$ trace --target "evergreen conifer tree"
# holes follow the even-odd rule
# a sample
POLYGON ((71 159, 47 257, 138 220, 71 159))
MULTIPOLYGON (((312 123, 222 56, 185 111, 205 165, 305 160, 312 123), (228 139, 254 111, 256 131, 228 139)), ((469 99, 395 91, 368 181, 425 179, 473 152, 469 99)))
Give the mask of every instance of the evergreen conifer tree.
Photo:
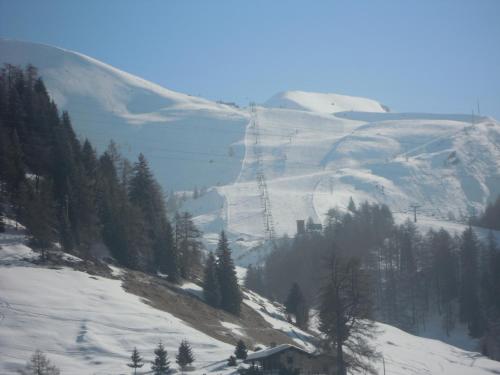
POLYGON ((259 294, 264 295, 265 293, 265 283, 263 277, 263 269, 260 267, 256 267, 251 264, 247 267, 247 271, 245 277, 245 281, 244 283, 245 287, 259 294))
POLYGON ((298 327, 304 328, 307 324, 309 315, 309 310, 307 306, 305 298, 298 284, 297 283, 293 283, 288 296, 285 302, 285 307, 287 313, 295 316, 295 321, 298 327))
POLYGON ((479 249, 479 244, 476 236, 471 226, 462 233, 461 244, 461 275, 459 303, 460 303, 460 320, 468 325, 470 335, 475 338, 480 337, 483 331, 481 312, 479 304, 479 265, 478 261, 479 249))
POLYGON ((194 360, 194 356, 192 352, 192 349, 189 343, 185 340, 183 340, 180 345, 178 350, 178 354, 176 356, 176 363, 180 366, 182 371, 184 372, 187 366, 189 366, 194 360))
POLYGON ((248 352, 247 348, 245 344, 242 340, 239 340, 237 343, 234 353, 237 359, 245 360, 247 357, 248 352))
POLYGON ((217 308, 220 306, 221 300, 221 292, 218 277, 217 270, 217 266, 215 258, 212 252, 210 252, 207 259, 204 272, 203 287, 203 292, 205 301, 210 305, 217 308))
POLYGON ((51 191, 51 184, 47 181, 43 181, 39 183, 38 191, 34 191, 33 189, 28 187, 29 190, 23 204, 25 211, 23 215, 23 219, 29 229, 31 236, 31 243, 33 247, 40 250, 42 261, 47 261, 47 250, 51 247, 52 243, 55 239, 55 230, 56 220, 54 215, 53 202, 51 191))
POLYGON ((238 282, 234 264, 231 255, 231 251, 229 247, 228 241, 224 231, 222 231, 220 235, 217 250, 217 271, 221 294, 221 308, 233 314, 239 315, 241 308, 242 296, 238 282))
POLYGON ((178 252, 180 273, 183 278, 190 278, 196 269, 200 268, 201 248, 202 244, 200 239, 202 234, 200 230, 195 226, 192 219, 192 215, 187 212, 183 212, 182 214, 176 214, 175 219, 175 245, 178 252))
POLYGON ((131 362, 127 364, 127 366, 134 369, 134 374, 137 374, 137 370, 138 368, 142 368, 144 364, 143 360, 138 351, 135 347, 131 355, 131 362))
POLYGON ((167 375, 170 371, 170 363, 168 359, 168 354, 163 345, 161 341, 160 341, 157 347, 154 351, 155 357, 151 367, 154 375, 167 375))

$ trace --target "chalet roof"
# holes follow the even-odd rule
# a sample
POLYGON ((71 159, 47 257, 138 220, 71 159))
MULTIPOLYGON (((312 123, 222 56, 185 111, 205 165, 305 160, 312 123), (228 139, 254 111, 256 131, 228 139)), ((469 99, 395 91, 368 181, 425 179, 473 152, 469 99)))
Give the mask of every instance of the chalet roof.
POLYGON ((303 353, 304 354, 308 355, 310 354, 306 351, 296 346, 288 344, 282 344, 277 346, 266 349, 253 353, 249 354, 245 362, 251 361, 254 360, 258 360, 269 357, 278 353, 288 350, 296 350, 303 353))

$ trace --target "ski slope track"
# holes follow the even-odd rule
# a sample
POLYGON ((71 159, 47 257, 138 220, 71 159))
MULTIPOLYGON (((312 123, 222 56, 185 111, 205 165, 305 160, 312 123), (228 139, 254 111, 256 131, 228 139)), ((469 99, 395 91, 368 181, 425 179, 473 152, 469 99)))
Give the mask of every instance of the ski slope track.
MULTIPOLYGON (((210 190, 202 198, 187 201, 183 208, 194 214, 209 247, 216 242, 216 233, 225 228, 234 242, 239 258, 265 238, 262 201, 257 182, 258 173, 264 174, 276 235, 295 234, 295 220, 311 217, 315 222, 322 222, 328 209, 334 207, 345 208, 351 196, 357 204, 363 201, 386 203, 399 221, 412 217, 411 205, 418 205, 419 222, 460 230, 469 216, 479 212, 500 193, 500 123, 485 116, 389 112, 387 107, 371 99, 336 94, 289 91, 277 94, 256 109, 257 127, 253 126, 249 110, 171 91, 76 52, 38 44, 0 39, 0 61, 23 65, 30 63, 38 67, 51 95, 61 108, 70 111, 77 133, 89 139, 102 151, 112 138, 125 156, 134 160, 140 151, 145 154, 164 189, 180 191, 206 186, 210 190)), ((256 261, 251 256, 241 263, 256 261)))

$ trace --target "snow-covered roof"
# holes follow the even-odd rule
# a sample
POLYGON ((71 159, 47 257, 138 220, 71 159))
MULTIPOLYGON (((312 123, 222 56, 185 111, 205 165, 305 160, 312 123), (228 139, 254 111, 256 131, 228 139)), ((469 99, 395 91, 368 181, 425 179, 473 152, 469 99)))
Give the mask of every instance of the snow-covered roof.
POLYGON ((282 344, 277 346, 262 350, 248 355, 246 362, 251 361, 257 360, 268 357, 283 351, 291 349, 296 350, 297 350, 304 353, 305 354, 309 354, 308 352, 296 346, 288 344, 282 344))

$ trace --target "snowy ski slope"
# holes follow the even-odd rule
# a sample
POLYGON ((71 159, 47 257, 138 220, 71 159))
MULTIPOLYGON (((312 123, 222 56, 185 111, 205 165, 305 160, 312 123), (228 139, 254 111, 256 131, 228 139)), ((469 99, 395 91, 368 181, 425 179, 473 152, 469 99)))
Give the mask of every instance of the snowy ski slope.
POLYGON ((165 190, 191 190, 195 185, 212 187, 203 198, 186 202, 183 208, 195 213, 197 223, 206 234, 207 243, 213 243, 217 232, 225 228, 233 240, 240 239, 238 247, 244 249, 254 246, 264 237, 263 212, 256 176, 260 164, 266 179, 272 217, 277 235, 295 234, 295 220, 309 218, 321 223, 327 210, 332 207, 345 208, 351 196, 357 203, 365 200, 387 204, 400 221, 412 216, 409 205, 420 204, 419 215, 425 221, 456 228, 456 222, 465 222, 468 216, 483 210, 486 204, 500 193, 500 123, 486 116, 386 112, 388 108, 371 99, 342 95, 291 91, 279 93, 257 109, 258 138, 248 110, 170 91, 79 53, 37 44, 0 39, 0 60, 17 64, 31 63, 38 66, 50 92, 60 107, 70 111, 78 134, 89 138, 101 149, 113 138, 125 155, 133 160, 139 152, 145 153, 165 190))

